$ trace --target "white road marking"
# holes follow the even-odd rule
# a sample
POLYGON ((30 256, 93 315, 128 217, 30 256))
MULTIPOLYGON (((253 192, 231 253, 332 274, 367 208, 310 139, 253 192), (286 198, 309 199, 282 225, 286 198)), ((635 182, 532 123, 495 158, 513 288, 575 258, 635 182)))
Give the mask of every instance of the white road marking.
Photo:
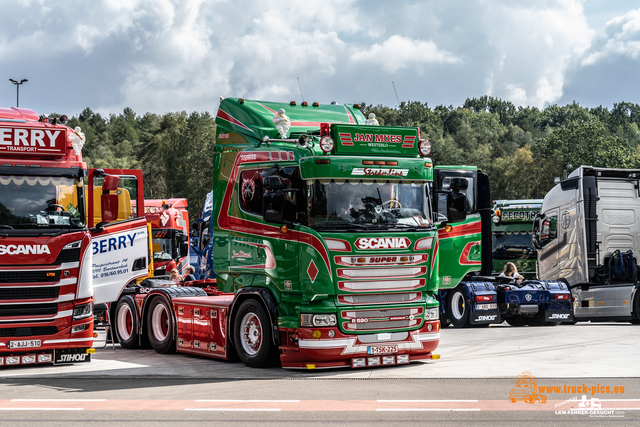
POLYGON ((0 407, 0 410, 9 411, 14 411, 12 410, 19 411, 80 411, 85 409, 83 408, 8 408, 0 407))

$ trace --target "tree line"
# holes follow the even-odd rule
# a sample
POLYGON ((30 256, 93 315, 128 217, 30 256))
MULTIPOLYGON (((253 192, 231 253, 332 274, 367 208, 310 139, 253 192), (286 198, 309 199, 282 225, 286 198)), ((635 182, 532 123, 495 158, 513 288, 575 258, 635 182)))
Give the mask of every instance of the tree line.
MULTIPOLYGON (((517 107, 510 102, 487 96, 478 98, 468 98, 461 107, 439 105, 434 108, 417 101, 402 102, 398 107, 377 106, 361 103, 360 108, 365 117, 374 112, 381 125, 419 127, 423 138, 428 138, 433 144, 432 158, 435 165, 476 165, 490 176, 492 199, 542 198, 554 184, 554 180, 582 165, 623 168, 640 168, 640 105, 624 102, 614 104, 612 110, 604 107, 587 108, 575 103, 564 106, 551 105, 543 109, 532 107, 517 107)), ((143 169, 145 199, 184 197, 188 199, 190 219, 199 218, 207 193, 212 189, 213 171, 212 153, 215 139, 215 117, 207 112, 179 112, 160 115, 149 113, 140 116, 128 107, 120 114, 111 114, 105 117, 87 108, 67 123, 70 127, 80 126, 87 138, 82 155, 89 167, 143 169)))
POLYGON ((517 107, 510 102, 487 96, 477 98, 468 98, 462 107, 444 106, 431 107, 418 101, 403 102, 396 108, 363 104, 361 109, 366 116, 373 111, 381 125, 406 126, 419 126, 422 136, 432 141, 434 165, 475 165, 487 173, 491 184, 492 199, 515 199, 542 198, 554 185, 554 177, 562 178, 581 165, 615 168, 640 168, 640 105, 626 102, 614 104, 611 110, 605 107, 587 108, 574 103, 565 106, 551 105, 541 110, 534 107, 517 107))

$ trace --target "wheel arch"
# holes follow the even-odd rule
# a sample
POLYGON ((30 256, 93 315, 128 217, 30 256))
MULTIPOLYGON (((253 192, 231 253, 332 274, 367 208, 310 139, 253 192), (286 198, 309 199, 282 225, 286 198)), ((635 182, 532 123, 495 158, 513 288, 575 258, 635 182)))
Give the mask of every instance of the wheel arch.
MULTIPOLYGON (((196 297, 207 296, 206 292, 201 288, 189 287, 167 287, 165 288, 156 288, 149 292, 143 301, 142 308, 140 311, 140 336, 142 336, 143 331, 147 331, 147 311, 152 301, 158 298, 164 299, 170 307, 173 307, 173 298, 178 297, 196 297)), ((177 339, 177 319, 175 310, 171 310, 171 316, 173 321, 176 326, 173 331, 174 337, 172 338, 177 339)))
POLYGON ((234 337, 235 317, 239 308, 244 301, 252 299, 258 301, 268 313, 272 334, 272 339, 273 343, 276 347, 280 345, 280 340, 278 328, 278 317, 277 304, 275 298, 266 288, 254 287, 244 287, 239 289, 233 301, 229 310, 227 330, 227 336, 231 344, 235 347, 234 337))

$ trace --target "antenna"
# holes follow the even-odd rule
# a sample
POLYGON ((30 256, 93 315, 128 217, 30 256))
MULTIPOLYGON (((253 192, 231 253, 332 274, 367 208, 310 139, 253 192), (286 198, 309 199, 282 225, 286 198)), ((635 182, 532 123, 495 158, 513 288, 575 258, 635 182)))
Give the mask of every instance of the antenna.
POLYGON ((304 97, 301 87, 300 81, 298 77, 297 78, 297 79, 301 95, 303 103, 305 101, 304 98, 304 97))
POLYGON ((397 92, 394 82, 392 80, 392 83, 397 100, 398 104, 399 106, 400 104, 400 103, 397 92))

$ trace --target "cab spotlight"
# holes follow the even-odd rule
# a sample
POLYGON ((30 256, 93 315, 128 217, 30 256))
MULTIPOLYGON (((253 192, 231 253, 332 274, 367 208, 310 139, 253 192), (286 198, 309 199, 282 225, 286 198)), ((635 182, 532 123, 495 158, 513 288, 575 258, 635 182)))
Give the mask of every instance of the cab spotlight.
POLYGON ((432 150, 432 145, 430 141, 426 139, 420 141, 419 145, 419 149, 420 153, 423 157, 429 156, 431 154, 432 150))
POLYGON ((322 150, 325 154, 331 152, 334 148, 334 143, 333 139, 329 136, 326 136, 322 138, 320 142, 320 146, 322 150))

